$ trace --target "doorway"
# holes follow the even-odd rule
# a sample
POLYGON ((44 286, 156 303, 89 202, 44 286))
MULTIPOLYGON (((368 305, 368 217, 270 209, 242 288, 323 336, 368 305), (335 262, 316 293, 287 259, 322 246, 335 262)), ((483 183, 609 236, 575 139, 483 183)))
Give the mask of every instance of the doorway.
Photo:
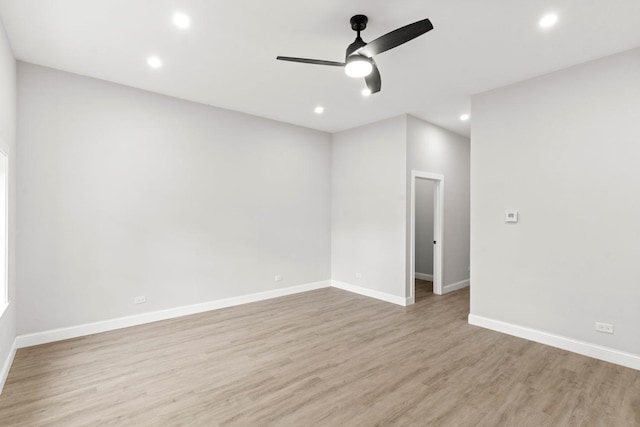
POLYGON ((413 170, 411 174, 411 227, 410 231, 411 239, 409 300, 415 303, 415 291, 416 273, 426 274, 417 278, 425 280, 432 279, 433 285, 433 294, 442 295, 443 236, 444 190, 444 175, 413 170), (415 236, 419 225, 424 229, 424 222, 433 222, 433 233, 424 233, 420 236, 415 236), (417 246, 420 254, 429 256, 433 254, 431 259, 424 259, 416 260, 417 246), (418 197, 424 196, 425 192, 432 195, 432 204, 430 201, 418 200, 418 197), (425 246, 430 243, 424 240, 427 236, 431 242, 432 247, 428 248, 425 246), (423 269, 431 269, 432 273, 425 271, 418 271, 417 266, 423 269), (425 209, 432 209, 432 212, 425 212, 425 209), (417 215, 423 215, 418 222, 417 215))

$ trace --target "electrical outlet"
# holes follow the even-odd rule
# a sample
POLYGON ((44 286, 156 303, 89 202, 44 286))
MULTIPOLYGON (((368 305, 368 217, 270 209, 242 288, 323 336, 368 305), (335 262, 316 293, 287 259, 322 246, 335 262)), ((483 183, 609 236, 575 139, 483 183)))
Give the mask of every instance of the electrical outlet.
POLYGON ((595 322, 595 330, 601 332, 606 333, 613 334, 613 325, 599 322, 595 322))
POLYGON ((283 280, 283 276, 281 275, 276 275, 274 280, 277 282, 281 281, 283 280))
POLYGON ((510 212, 505 212, 505 222, 510 223, 517 223, 518 221, 518 212, 516 211, 508 211, 510 212))
POLYGON ((136 296, 138 297, 134 297, 134 304, 139 304, 146 303, 146 296, 136 296))
POLYGON ((362 279, 362 273, 359 272, 355 274, 356 279, 362 279))

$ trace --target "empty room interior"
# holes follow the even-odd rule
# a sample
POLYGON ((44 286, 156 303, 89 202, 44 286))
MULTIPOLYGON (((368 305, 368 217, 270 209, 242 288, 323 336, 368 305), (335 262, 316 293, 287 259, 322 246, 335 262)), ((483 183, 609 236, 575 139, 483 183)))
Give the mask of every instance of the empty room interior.
POLYGON ((640 22, 640 0, 550 0, 529 2, 446 0, 355 1, 89 0, 0 0, 0 426, 640 426, 640 22))

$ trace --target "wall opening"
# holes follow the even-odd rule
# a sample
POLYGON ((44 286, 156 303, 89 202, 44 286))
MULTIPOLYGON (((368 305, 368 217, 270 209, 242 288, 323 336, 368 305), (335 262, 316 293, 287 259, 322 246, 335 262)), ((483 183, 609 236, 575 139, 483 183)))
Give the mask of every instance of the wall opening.
POLYGON ((416 300, 421 293, 433 293, 434 255, 434 246, 436 242, 434 238, 435 200, 435 186, 434 181, 426 179, 416 179, 415 226, 415 276, 416 300))
MULTIPOLYGON (((416 234, 417 226, 416 215, 425 208, 417 202, 417 192, 420 192, 423 187, 421 182, 426 180, 431 183, 433 190, 433 201, 432 205, 433 218, 432 222, 433 226, 433 234, 429 233, 429 236, 433 253, 432 262, 432 272, 431 276, 433 285, 433 293, 440 295, 443 293, 442 285, 443 245, 444 185, 444 175, 418 171, 413 170, 411 177, 411 239, 410 274, 409 293, 408 298, 410 303, 415 303, 415 283, 417 268, 418 264, 423 268, 427 268, 422 260, 418 263, 416 257, 416 249, 417 243, 416 234)), ((424 254, 424 247, 418 249, 418 254, 424 254)), ((420 246, 425 246, 421 242, 420 246)))
POLYGON ((0 151, 0 309, 3 309, 9 303, 8 286, 8 264, 7 260, 8 250, 8 160, 7 156, 4 152, 0 151))

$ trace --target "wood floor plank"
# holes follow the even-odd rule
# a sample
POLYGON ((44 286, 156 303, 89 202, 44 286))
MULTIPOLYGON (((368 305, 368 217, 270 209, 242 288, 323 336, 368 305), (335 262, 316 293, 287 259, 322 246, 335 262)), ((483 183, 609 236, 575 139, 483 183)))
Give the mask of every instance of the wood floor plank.
POLYGON ((401 307, 331 288, 19 350, 0 398, 0 426, 389 426, 640 426, 640 372, 472 326, 467 324, 469 289, 434 297, 431 282, 417 280, 415 306, 401 307))

